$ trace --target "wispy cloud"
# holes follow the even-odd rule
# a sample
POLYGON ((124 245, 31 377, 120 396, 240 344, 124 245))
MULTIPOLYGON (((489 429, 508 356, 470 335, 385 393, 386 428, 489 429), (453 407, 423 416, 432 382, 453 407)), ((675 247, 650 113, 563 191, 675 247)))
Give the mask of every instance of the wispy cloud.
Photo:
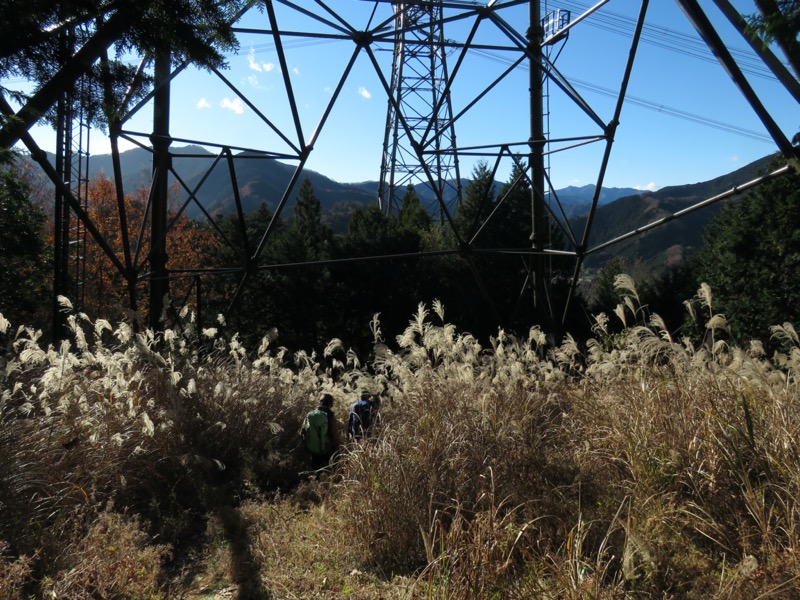
POLYGON ((362 97, 366 99, 372 99, 372 95, 364 86, 360 86, 358 90, 358 94, 362 97))
POLYGON ((220 105, 221 107, 232 111, 237 114, 244 114, 244 104, 240 98, 236 98, 235 100, 231 100, 226 97, 221 101, 220 105))
POLYGON ((254 48, 251 48, 248 55, 248 63, 250 69, 259 72, 268 72, 272 71, 275 67, 274 63, 260 63, 256 61, 255 56, 255 52, 254 48))
POLYGON ((247 81, 251 88, 262 91, 271 91, 273 88, 273 86, 268 84, 267 85, 263 84, 261 79, 258 75, 252 74, 247 77, 247 81))
POLYGON ((634 186, 634 190, 635 189, 642 191, 656 191, 660 188, 659 187, 656 183, 652 182, 651 182, 647 184, 642 186, 643 185, 634 186))
POLYGON ((196 104, 196 108, 199 109, 207 109, 211 108, 211 106, 205 98, 200 98, 200 99, 196 104))
POLYGON ((299 69, 296 67, 295 66, 292 70, 293 74, 295 75, 299 75, 300 73, 299 69))

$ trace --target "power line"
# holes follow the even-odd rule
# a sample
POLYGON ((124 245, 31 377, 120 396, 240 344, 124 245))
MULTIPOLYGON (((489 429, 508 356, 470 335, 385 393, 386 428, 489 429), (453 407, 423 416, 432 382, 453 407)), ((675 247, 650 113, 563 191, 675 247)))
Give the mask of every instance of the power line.
MULTIPOLYGON (((766 135, 731 124, 716 120, 662 104, 627 94, 625 100, 635 105, 667 115, 700 124, 755 140, 773 144, 773 139, 766 135)), ((585 89, 612 98, 618 98, 617 91, 584 81, 565 75, 566 79, 577 88, 585 89)), ((474 53, 489 60, 507 65, 514 62, 507 57, 488 51, 479 50, 474 53)), ((519 68, 527 70, 528 64, 521 64, 519 68)))
MULTIPOLYGON (((761 141, 772 144, 773 140, 767 135, 731 124, 698 115, 672 107, 650 101, 626 94, 625 101, 661 113, 721 130, 758 141, 761 141)), ((577 87, 584 88, 609 97, 616 98, 618 94, 613 90, 570 77, 569 81, 577 87)))
MULTIPOLYGON (((716 60, 707 47, 698 37, 664 27, 645 24, 642 36, 642 42, 651 45, 698 60, 716 64, 716 60)), ((626 95, 627 102, 649 110, 765 143, 772 143, 772 139, 764 134, 642 98, 626 95)), ((597 11, 584 22, 588 25, 619 35, 630 36, 636 23, 634 19, 627 16, 609 11, 597 11)), ((755 57, 743 50, 731 48, 731 52, 738 60, 743 71, 754 76, 775 80, 774 75, 755 57)), ((578 87, 609 97, 616 98, 617 94, 614 90, 569 77, 568 79, 578 87)), ((513 61, 503 55, 486 50, 474 49, 474 53, 487 59, 510 65, 513 61)), ((287 47, 305 47, 336 41, 329 39, 319 39, 303 40, 296 39, 288 41, 287 47)), ((581 13, 588 10, 589 6, 573 0, 562 0, 558 4, 568 9, 581 13)), ((274 44, 267 43, 250 46, 250 51, 257 53, 266 52, 274 50, 274 44)), ((528 69, 527 64, 522 63, 521 68, 528 69)))
MULTIPOLYGON (((682 55, 716 65, 717 61, 706 45, 698 36, 677 31, 664 27, 656 26, 645 23, 642 34, 642 42, 682 55)), ((633 18, 617 13, 603 10, 594 13, 585 20, 586 25, 629 38, 636 24, 633 18)), ((729 48, 729 52, 735 57, 742 71, 753 76, 776 81, 774 74, 765 66, 761 60, 750 52, 739 48, 729 48)), ((562 0, 563 7, 582 13, 588 10, 588 6, 573 0, 562 0)))

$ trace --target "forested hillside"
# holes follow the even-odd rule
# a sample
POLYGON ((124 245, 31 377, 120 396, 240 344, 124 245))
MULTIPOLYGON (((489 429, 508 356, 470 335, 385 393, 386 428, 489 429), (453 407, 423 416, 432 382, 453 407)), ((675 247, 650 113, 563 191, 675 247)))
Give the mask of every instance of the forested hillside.
MULTIPOLYGON (((773 157, 766 157, 725 175, 704 182, 663 188, 654 192, 643 192, 617 200, 599 208, 595 217, 590 238, 590 246, 610 240, 653 222, 672 215, 696 203, 732 189, 763 174, 773 157)), ((642 263, 645 271, 655 274, 696 252, 702 245, 704 229, 722 208, 722 203, 717 203, 689 214, 643 234, 615 245, 588 257, 586 263, 588 268, 597 268, 615 256, 621 257, 630 264, 642 263)), ((575 218, 572 225, 580 232, 585 224, 585 218, 575 218)))
MULTIPOLYGON (((229 214, 236 210, 231 191, 231 173, 226 161, 220 162, 208 173, 216 156, 198 146, 173 147, 174 154, 173 167, 188 188, 193 190, 203 181, 196 197, 211 214, 229 214)), ((271 212, 275 210, 296 168, 291 164, 246 153, 232 154, 235 175, 242 188, 242 201, 245 212, 250 213, 264 203, 271 212)), ((302 171, 299 182, 309 178, 320 201, 324 219, 337 234, 345 231, 351 214, 355 209, 377 202, 379 181, 367 181, 355 183, 341 183, 328 176, 307 169, 302 171)), ((152 152, 138 148, 119 153, 124 187, 130 191, 149 184, 152 178, 152 152)), ((569 186, 555 192, 568 217, 579 217, 588 210, 594 190, 593 184, 580 187, 569 186)), ((88 159, 89 177, 94 178, 103 175, 111 179, 113 172, 112 155, 101 154, 92 156, 88 159)), ((599 204, 603 206, 617 199, 638 192, 631 188, 602 188, 599 204)), ((436 197, 428 184, 416 187, 421 204, 432 209, 436 207, 436 197)), ((288 218, 293 210, 299 183, 287 204, 284 217, 288 218)), ((187 210, 191 218, 201 218, 201 210, 193 203, 187 210)), ((468 183, 469 179, 462 179, 462 190, 468 183)), ((174 186, 177 182, 176 177, 170 176, 174 186)), ((178 194, 185 199, 185 191, 178 194)), ((503 183, 495 182, 498 187, 503 183)))
MULTIPOLYGON (((202 314, 206 320, 225 312, 229 327, 256 337, 264 327, 278 327, 281 343, 292 349, 320 349, 331 335, 344 336, 346 344, 362 348, 368 343, 363 326, 377 313, 382 314, 387 335, 394 336, 405 326, 402 317, 420 301, 444 301, 456 323, 483 337, 499 324, 512 330, 524 329, 531 318, 526 263, 518 257, 485 254, 495 248, 529 248, 526 226, 530 221, 530 191, 517 188, 485 227, 481 227, 508 185, 488 180, 488 172, 476 170, 464 184, 465 200, 454 216, 458 232, 465 240, 481 230, 475 245, 485 253, 466 257, 457 247, 453 232, 441 223, 432 223, 417 189, 406 190, 403 207, 394 215, 381 215, 368 191, 369 183, 342 185, 313 172, 301 181, 262 251, 261 264, 270 265, 335 262, 316 266, 267 269, 251 276, 232 310, 227 304, 238 283, 224 274, 243 267, 244 257, 258 246, 292 170, 278 161, 240 157, 233 160, 242 189, 248 240, 244 239, 231 211, 232 199, 222 195, 230 186, 228 166, 221 161, 201 189, 207 208, 219 222, 214 229, 206 218, 186 219, 199 211, 192 202, 175 225, 186 234, 170 236, 172 269, 216 268, 220 274, 204 281, 202 314), (308 319, 314 307, 327 316, 324 320, 308 319), (254 208, 248 203, 270 198, 254 208)), ((681 326, 680 300, 665 290, 691 296, 699 280, 687 271, 689 259, 702 247, 705 227, 723 206, 720 202, 588 256, 583 266, 583 295, 574 299, 566 327, 575 335, 585 337, 591 324, 583 309, 613 311, 614 295, 602 292, 619 272, 633 272, 651 302, 661 310, 672 329, 681 326), (680 284, 672 277, 674 269, 682 269, 680 284)), ((611 200, 620 190, 604 190, 606 204, 598 208, 591 243, 603 242, 665 217, 756 177, 767 166, 768 157, 714 180, 611 200)), ((89 247, 88 311, 98 315, 126 305, 124 286, 97 251, 89 247)), ((116 197, 101 160, 93 162, 98 173, 90 188, 90 211, 100 217, 105 234, 118 239, 114 221, 116 197)), ((210 166, 210 154, 190 146, 176 161, 176 170, 194 181, 205 175, 196 169, 210 166)), ((566 257, 553 262, 553 304, 558 312, 574 263, 566 257)), ((129 224, 131 237, 140 229, 148 188, 139 186, 130 197, 135 217, 129 224)), ((125 165, 144 180, 148 178, 147 151, 123 152, 125 165)), ((191 279, 176 280, 172 292, 192 303, 191 279)), ((551 228, 553 249, 569 249, 555 226, 551 228)), ((177 186, 173 190, 172 210, 176 211, 186 201, 177 186)), ((571 189, 563 195, 580 206, 578 189, 571 189)), ((579 217, 570 221, 574 231, 580 232, 586 221, 579 217)))

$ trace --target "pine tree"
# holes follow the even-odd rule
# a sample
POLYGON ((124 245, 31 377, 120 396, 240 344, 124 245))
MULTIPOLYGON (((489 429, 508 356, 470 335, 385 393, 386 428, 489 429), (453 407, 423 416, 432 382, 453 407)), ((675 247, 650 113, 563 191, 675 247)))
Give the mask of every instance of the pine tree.
POLYGON ((398 214, 398 222, 401 228, 409 230, 419 231, 430 225, 430 216, 421 205, 419 196, 416 191, 413 185, 409 184, 403 197, 401 208, 398 214))
POLYGON ((502 203, 498 215, 501 221, 504 235, 504 246, 515 248, 531 248, 532 206, 531 187, 526 174, 525 164, 516 163, 513 168, 508 180, 501 189, 498 195, 498 201, 502 203))
POLYGON ((800 0, 754 0, 760 13, 750 16, 750 27, 755 37, 762 38, 766 44, 773 41, 782 49, 787 60, 793 69, 796 76, 800 77, 800 42, 798 42, 798 32, 800 32, 800 0))
POLYGON ((269 269, 259 281, 269 282, 268 286, 259 290, 261 296, 269 301, 270 309, 267 323, 261 324, 260 328, 277 327, 279 334, 279 343, 295 350, 321 350, 334 334, 333 329, 337 325, 334 308, 331 304, 333 284, 328 266, 311 264, 331 258, 332 231, 322 220, 321 204, 315 193, 310 179, 305 178, 300 187, 292 216, 288 226, 279 231, 274 238, 268 254, 269 262, 275 264, 293 264, 293 267, 269 269))
MULTIPOLYGON (((466 186, 461 204, 457 208, 454 220, 455 227, 464 242, 469 242, 480 229, 493 210, 495 201, 494 192, 494 182, 491 171, 485 161, 481 161, 473 168, 472 177, 466 186)), ((480 239, 475 242, 481 246, 489 245, 488 235, 484 236, 482 231, 480 239)))
MULTIPOLYGON (((0 147, 12 147, 30 127, 54 108, 62 91, 73 88, 76 81, 86 75, 88 84, 80 101, 92 120, 103 124, 114 118, 112 114, 134 79, 135 67, 127 64, 127 56, 132 50, 142 55, 153 55, 168 49, 175 64, 188 61, 205 68, 219 68, 225 65, 225 52, 238 48, 231 17, 246 4, 245 0, 224 0, 213 2, 202 0, 178 0, 143 2, 99 2, 95 0, 65 0, 58 2, 39 0, 4 0, 0 30, 0 78, 22 77, 37 84, 35 91, 27 99, 18 94, 16 99, 25 102, 14 118, 0 119, 0 147), (64 52, 64 23, 74 23, 71 33, 77 52, 64 52), (101 61, 113 45, 117 56, 111 55, 107 70, 101 61)), ((140 85, 131 91, 141 95, 146 91, 140 85)))
POLYGON ((320 202, 314 191, 311 181, 306 177, 300 187, 289 233, 298 241, 302 243, 305 249, 303 259, 308 260, 318 260, 324 258, 328 252, 328 247, 332 234, 330 230, 322 221, 322 214, 320 202))

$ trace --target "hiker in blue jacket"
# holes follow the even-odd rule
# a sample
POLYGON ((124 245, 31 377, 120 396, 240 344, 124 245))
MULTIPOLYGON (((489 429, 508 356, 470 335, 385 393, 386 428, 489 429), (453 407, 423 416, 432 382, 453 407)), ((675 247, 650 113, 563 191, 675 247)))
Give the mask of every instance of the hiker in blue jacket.
POLYGON ((310 452, 312 470, 318 471, 328 467, 332 456, 338 446, 338 434, 335 416, 332 409, 333 395, 326 393, 321 396, 318 407, 307 413, 301 433, 306 447, 310 452))
POLYGON ((351 405, 348 420, 348 436, 351 440, 356 441, 369 437, 369 435, 377 418, 378 407, 378 403, 375 399, 371 398, 368 392, 362 391, 359 399, 351 405))

